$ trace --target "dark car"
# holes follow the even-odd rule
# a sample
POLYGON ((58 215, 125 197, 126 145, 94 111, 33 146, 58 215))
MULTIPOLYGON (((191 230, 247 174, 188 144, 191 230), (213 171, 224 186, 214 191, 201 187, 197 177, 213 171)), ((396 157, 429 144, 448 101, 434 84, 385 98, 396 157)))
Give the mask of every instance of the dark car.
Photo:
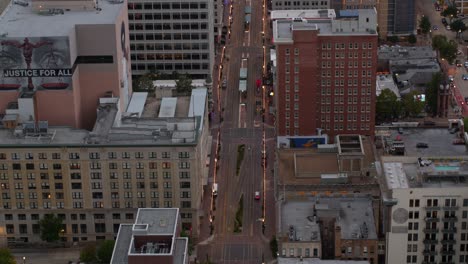
POLYGON ((463 65, 461 61, 460 60, 456 60, 455 63, 457 67, 462 67, 463 65))
POLYGON ((447 21, 446 18, 442 18, 442 23, 445 25, 447 25, 447 21))
POLYGON ((428 148, 428 144, 426 143, 417 143, 416 146, 418 148, 428 148))
POLYGON ((435 124, 435 122, 433 121, 424 121, 424 123, 423 124, 427 126, 434 126, 435 124))

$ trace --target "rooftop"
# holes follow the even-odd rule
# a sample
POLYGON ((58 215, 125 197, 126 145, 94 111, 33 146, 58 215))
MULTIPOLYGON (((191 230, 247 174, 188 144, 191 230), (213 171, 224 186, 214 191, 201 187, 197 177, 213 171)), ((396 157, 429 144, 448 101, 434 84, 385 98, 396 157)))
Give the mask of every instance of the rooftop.
POLYGON ((399 90, 393 79, 391 75, 378 75, 376 79, 376 96, 379 96, 384 89, 388 89, 392 91, 399 99, 401 98, 399 90))
POLYGON ((0 36, 6 34, 9 38, 16 37, 38 37, 69 36, 74 30, 76 25, 103 24, 110 24, 114 23, 126 2, 104 0, 99 2, 99 10, 95 9, 84 11, 66 11, 65 9, 63 14, 51 14, 48 9, 43 12, 38 12, 33 10, 32 0, 20 0, 29 4, 26 6, 11 3, 0 17, 0 36))
POLYGON ((296 18, 313 19, 328 19, 335 18, 336 14, 334 9, 322 10, 312 9, 308 9, 310 10, 276 10, 271 12, 271 16, 270 16, 272 21, 279 19, 292 19, 296 18))
POLYGON ((376 27, 376 21, 377 17, 375 9, 363 9, 353 10, 353 14, 358 14, 351 16, 336 16, 334 11, 328 10, 312 10, 303 11, 299 14, 297 10, 285 10, 271 12, 282 12, 275 15, 276 19, 275 21, 272 14, 273 26, 273 39, 275 44, 284 43, 289 43, 293 42, 293 32, 306 30, 311 31, 318 31, 318 35, 346 36, 359 35, 373 35, 377 36, 376 27), (306 13, 310 11, 311 18, 307 18, 306 13), (304 16, 298 16, 304 13, 304 16))
POLYGON ((303 259, 295 258, 278 258, 278 264, 369 264, 369 261, 355 260, 323 260, 315 258, 301 258, 303 259))
POLYGON ((175 232, 177 224, 178 218, 178 208, 160 208, 156 209, 150 208, 139 208, 135 224, 147 224, 148 226, 147 234, 155 235, 153 234, 161 235, 176 235, 175 232))
POLYGON ((286 201, 281 208, 281 230, 283 237, 287 237, 293 241, 320 241, 320 231, 318 221, 321 217, 336 218, 336 224, 341 227, 341 239, 377 239, 374 217, 372 209, 372 200, 366 197, 340 198, 330 198, 314 197, 304 201, 286 201))
POLYGON ((436 59, 436 54, 434 50, 433 50, 431 46, 404 47, 398 45, 392 46, 384 45, 379 47, 378 52, 378 60, 401 60, 424 59, 436 59))
POLYGON ((197 99, 192 107, 189 103, 189 97, 178 97, 174 117, 156 118, 159 106, 153 97, 144 102, 141 96, 133 96, 129 108, 132 112, 126 112, 119 114, 118 104, 119 98, 101 98, 97 113, 95 125, 92 131, 83 130, 66 127, 47 127, 42 133, 36 129, 33 122, 20 125, 15 129, 0 128, 0 147, 26 146, 53 146, 130 145, 159 145, 196 144, 202 130, 203 120, 205 116, 206 97, 207 91, 204 87, 192 90, 193 97, 197 99), (144 106, 144 110, 139 118, 138 116, 144 106), (25 125, 30 125, 33 129, 29 129, 25 125))

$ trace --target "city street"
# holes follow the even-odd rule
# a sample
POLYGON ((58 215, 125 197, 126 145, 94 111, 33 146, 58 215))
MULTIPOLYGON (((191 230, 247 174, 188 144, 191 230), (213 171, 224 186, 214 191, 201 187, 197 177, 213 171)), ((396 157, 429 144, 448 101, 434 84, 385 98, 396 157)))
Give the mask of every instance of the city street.
MULTIPOLYGON (((457 37, 457 33, 446 29, 442 22, 442 17, 439 12, 436 11, 434 5, 434 1, 416 0, 416 7, 418 18, 422 17, 423 15, 428 17, 432 25, 433 26, 437 26, 438 30, 431 30, 431 36, 439 35, 443 35, 447 37, 447 39, 452 39, 458 42, 458 48, 461 53, 456 58, 463 63, 468 60, 468 43, 462 42, 457 37)), ((449 66, 455 69, 454 80, 455 87, 452 89, 453 94, 453 98, 456 102, 459 109, 463 109, 462 114, 464 116, 468 116, 468 107, 465 101, 465 98, 468 97, 468 81, 462 79, 463 74, 468 74, 467 68, 463 67, 456 67, 454 64, 449 66)), ((444 73, 445 78, 447 78, 448 73, 444 73)), ((450 24, 450 18, 447 18, 447 19, 450 24)), ((463 34, 467 34, 466 32, 463 34)))
POLYGON ((220 47, 216 62, 218 66, 213 76, 214 118, 211 123, 214 144, 220 143, 219 154, 215 148, 212 161, 213 173, 209 183, 218 183, 218 195, 204 200, 210 204, 205 207, 207 217, 201 225, 212 225, 212 235, 209 228, 203 228, 197 248, 197 260, 201 262, 209 260, 215 263, 261 263, 272 258, 268 244, 274 232, 275 221, 272 168, 274 161, 274 128, 272 118, 268 113, 263 119, 261 108, 267 109, 267 87, 260 87, 257 91, 257 82, 266 73, 265 56, 269 56, 267 45, 263 46, 263 32, 266 40, 270 30, 263 27, 269 23, 262 19, 266 12, 262 1, 241 0, 225 5, 225 24, 228 28, 225 46, 220 47), (241 196, 243 200, 242 227, 240 232, 234 232, 235 218, 241 196), (243 93, 239 92, 240 67, 247 67, 247 90, 243 93), (238 149, 239 145, 245 145, 244 157, 238 174, 236 173, 238 149), (245 6, 251 6, 251 20, 247 29, 244 23, 246 12, 245 6), (221 89, 219 84, 226 79, 226 89, 221 89), (255 199, 255 192, 260 192, 260 199, 255 199), (266 152, 267 161, 262 160, 262 154, 266 152), (265 169, 262 162, 266 163, 265 169))

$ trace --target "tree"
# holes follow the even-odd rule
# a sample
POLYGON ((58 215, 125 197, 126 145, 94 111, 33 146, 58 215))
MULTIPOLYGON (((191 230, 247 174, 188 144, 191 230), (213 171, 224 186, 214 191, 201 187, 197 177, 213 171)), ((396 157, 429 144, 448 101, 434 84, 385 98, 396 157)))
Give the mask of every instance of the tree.
POLYGON ((458 11, 456 7, 457 6, 451 5, 446 8, 446 9, 442 11, 442 16, 446 17, 450 17, 451 20, 452 18, 457 16, 457 11, 458 11))
POLYGON ((467 28, 465 24, 462 20, 457 20, 453 21, 450 25, 452 30, 458 33, 458 32, 462 32, 466 30, 467 28))
POLYGON ((416 116, 420 114, 424 109, 425 103, 419 100, 417 97, 420 94, 416 91, 413 91, 403 96, 402 101, 404 111, 406 116, 416 116))
POLYGON ((273 236, 269 243, 273 258, 277 258, 278 252, 278 243, 276 237, 277 236, 273 236))
POLYGON ((154 90, 153 81, 148 73, 139 77, 134 81, 133 86, 133 90, 136 91, 144 91, 153 92, 154 90))
POLYGON ((383 89, 381 93, 377 98, 376 103, 376 115, 378 120, 385 120, 397 118, 400 116, 401 110, 401 102, 398 101, 398 97, 389 89, 383 89))
POLYGON ((179 79, 177 80, 176 81, 176 91, 179 93, 188 93, 193 89, 192 84, 192 79, 187 75, 189 74, 182 74, 184 75, 179 75, 179 79))
POLYGON ((439 35, 433 36, 432 47, 438 51, 441 58, 446 59, 450 62, 454 62, 452 61, 455 60, 457 55, 456 55, 458 48, 458 44, 453 40, 447 40, 446 36, 439 35))
POLYGON ((16 264, 15 258, 14 257, 11 253, 11 251, 7 248, 0 248, 0 263, 5 264, 16 264))
POLYGON ((83 262, 88 263, 92 263, 96 261, 97 260, 96 255, 96 246, 91 244, 88 245, 81 249, 80 254, 80 261, 83 262))
POLYGON ((435 73, 437 74, 433 74, 431 81, 427 84, 426 93, 426 97, 427 111, 434 116, 437 114, 438 91, 440 84, 442 80, 442 76, 441 73, 435 73))
POLYGON ((393 43, 397 43, 399 40, 400 39, 396 36, 389 36, 388 35, 387 40, 393 43))
POLYGON ((468 117, 465 117, 463 120, 464 125, 464 129, 465 131, 463 132, 468 132, 468 117))
POLYGON ((62 221, 63 219, 56 216, 52 214, 47 214, 39 221, 40 229, 40 236, 43 241, 52 242, 58 241, 60 238, 60 232, 61 234, 63 228, 62 221))
POLYGON ((424 35, 425 34, 429 33, 431 28, 431 24, 429 18, 427 16, 423 16, 420 21, 419 24, 420 29, 421 27, 421 31, 424 35))
POLYGON ((411 34, 408 38, 408 42, 411 44, 415 44, 417 41, 417 39, 415 35, 413 34, 411 34))
POLYGON ((432 39, 432 47, 437 50, 440 50, 447 41, 447 40, 446 36, 442 35, 435 35, 432 39))
POLYGON ((97 250, 97 256, 98 260, 102 263, 110 263, 114 249, 115 241, 111 240, 104 240, 99 246, 97 250))

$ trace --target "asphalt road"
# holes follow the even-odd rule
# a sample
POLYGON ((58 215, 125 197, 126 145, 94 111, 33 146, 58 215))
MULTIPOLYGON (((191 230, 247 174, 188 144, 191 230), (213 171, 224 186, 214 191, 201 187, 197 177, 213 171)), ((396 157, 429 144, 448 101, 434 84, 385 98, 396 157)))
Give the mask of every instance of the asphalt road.
MULTIPOLYGON (((256 101, 264 102, 262 93, 263 89, 257 92, 256 81, 262 78, 264 61, 264 52, 262 36, 263 26, 263 1, 247 0, 236 0, 233 4, 230 34, 225 47, 218 58, 224 55, 221 78, 214 81, 214 90, 218 87, 217 83, 226 78, 227 88, 223 90, 216 90, 213 94, 215 99, 214 106, 215 116, 222 117, 223 121, 219 124, 217 119, 212 122, 212 134, 215 139, 219 132, 221 145, 219 156, 215 163, 219 166, 210 181, 218 183, 218 194, 210 207, 213 223, 213 237, 202 233, 201 238, 210 238, 197 247, 197 260, 203 261, 208 259, 215 263, 261 263, 271 258, 268 245, 269 237, 273 234, 274 218, 273 184, 270 167, 274 164, 270 160, 265 171, 262 165, 262 152, 266 141, 268 159, 274 158, 274 130, 272 125, 263 125, 261 113, 257 111, 256 101), (240 94, 238 89, 239 81, 239 71, 244 59, 247 67, 247 91, 245 95, 240 94), (243 212, 242 231, 234 234, 234 221, 239 202, 243 196, 243 212), (236 173, 238 147, 241 143, 245 145, 245 152, 239 174, 236 173), (251 6, 251 17, 250 30, 246 32, 244 26, 244 6, 251 6), (255 200, 253 194, 257 191, 261 193, 261 200, 255 200), (266 223, 265 236, 262 231, 262 220, 263 216, 266 223), (265 203, 267 209, 264 217, 262 203, 265 203)), ((228 4, 225 8, 225 24, 229 25, 230 8, 228 4)), ((220 76, 215 70, 214 79, 220 76)), ((208 209, 205 215, 211 215, 208 209)), ((268 34, 269 30, 264 33, 268 34)))

